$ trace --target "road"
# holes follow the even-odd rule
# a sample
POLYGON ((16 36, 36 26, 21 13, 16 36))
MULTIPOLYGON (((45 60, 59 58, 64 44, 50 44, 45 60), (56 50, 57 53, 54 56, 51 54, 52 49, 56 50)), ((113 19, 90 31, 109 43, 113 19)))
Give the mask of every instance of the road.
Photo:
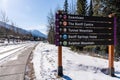
POLYGON ((24 80, 24 76, 25 72, 26 64, 29 56, 32 52, 36 45, 37 44, 32 44, 30 47, 30 45, 20 51, 15 52, 18 54, 19 54, 17 58, 17 59, 9 61, 6 62, 0 65, 0 80, 24 80))

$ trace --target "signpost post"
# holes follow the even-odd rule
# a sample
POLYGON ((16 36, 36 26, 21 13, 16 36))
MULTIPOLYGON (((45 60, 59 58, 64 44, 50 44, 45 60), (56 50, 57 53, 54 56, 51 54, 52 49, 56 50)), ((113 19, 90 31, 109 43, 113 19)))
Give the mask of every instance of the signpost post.
POLYGON ((56 14, 56 45, 59 46, 58 49, 58 74, 59 76, 63 76, 62 61, 62 47, 60 46, 72 46, 89 45, 110 45, 109 48, 109 66, 110 74, 111 74, 115 73, 111 71, 113 71, 113 61, 114 47, 111 45, 114 45, 116 36, 115 38, 116 32, 114 26, 115 22, 114 18, 105 17, 85 16, 69 14, 64 13, 64 11, 58 11, 56 14))
POLYGON ((114 76, 114 45, 109 45, 109 64, 108 73, 110 76, 114 76))
MULTIPOLYGON (((58 46, 58 76, 63 76, 63 72, 62 61, 62 46, 58 46)), ((56 28, 60 27, 59 26, 58 22, 59 18, 58 19, 58 14, 62 12, 60 10, 56 15, 56 28)), ((56 33, 56 37, 58 37, 58 35, 60 34, 56 33)), ((57 43, 56 42, 56 44, 57 44, 57 43)))
POLYGON ((116 37, 116 26, 117 28, 116 23, 116 16, 115 18, 113 14, 110 14, 109 17, 114 17, 114 45, 110 45, 108 46, 109 48, 108 47, 109 55, 109 65, 108 72, 110 76, 115 76, 114 73, 114 46, 116 46, 116 40, 117 42, 116 37))
POLYGON ((63 76, 63 72, 62 61, 62 46, 58 46, 58 74, 59 76, 63 76))

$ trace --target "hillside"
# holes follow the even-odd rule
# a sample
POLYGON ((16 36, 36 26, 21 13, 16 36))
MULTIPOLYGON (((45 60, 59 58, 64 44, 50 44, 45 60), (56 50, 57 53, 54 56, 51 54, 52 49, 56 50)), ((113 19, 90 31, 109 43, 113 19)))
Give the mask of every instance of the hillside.
POLYGON ((29 31, 18 27, 12 25, 6 24, 0 21, 0 37, 4 37, 8 36, 8 37, 12 35, 12 36, 17 37, 28 39, 28 38, 33 37, 47 38, 46 35, 45 35, 39 31, 37 30, 33 30, 29 31))
POLYGON ((39 31, 37 30, 32 30, 28 31, 31 32, 32 36, 39 37, 47 38, 47 36, 39 31))

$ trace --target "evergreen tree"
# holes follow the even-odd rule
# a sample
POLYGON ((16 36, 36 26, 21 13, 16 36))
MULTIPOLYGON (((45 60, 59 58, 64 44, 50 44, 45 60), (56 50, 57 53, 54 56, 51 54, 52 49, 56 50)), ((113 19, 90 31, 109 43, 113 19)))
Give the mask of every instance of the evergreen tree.
POLYGON ((107 10, 103 11, 104 13, 107 12, 109 13, 107 15, 114 13, 117 15, 115 15, 117 18, 117 45, 115 46, 116 48, 115 47, 116 50, 115 55, 116 57, 120 57, 120 4, 119 6, 120 2, 119 0, 109 0, 107 1, 106 2, 107 7, 106 5, 107 10))
POLYGON ((88 6, 87 5, 87 0, 77 0, 77 13, 81 15, 85 15, 83 16, 87 15, 88 6))
POLYGON ((115 6, 116 4, 115 8, 116 6, 115 10, 116 9, 115 11, 117 19, 117 39, 116 52, 116 56, 119 57, 120 57, 120 1, 118 0, 116 0, 115 4, 116 2, 115 6))
POLYGON ((115 52, 116 50, 115 54, 116 52, 115 56, 120 57, 120 26, 119 28, 120 24, 120 7, 119 3, 120 5, 120 0, 103 0, 105 1, 101 0, 93 0, 94 6, 93 5, 94 9, 94 15, 101 16, 107 16, 112 13, 115 13, 117 18, 117 44, 115 50, 116 48, 115 52))
POLYGON ((92 0, 90 2, 90 3, 88 15, 91 16, 93 15, 93 7, 92 0))
MULTIPOLYGON (((77 14, 81 15, 86 16, 88 11, 87 0, 77 0, 77 14)), ((78 45, 80 46, 76 46, 72 47, 73 49, 79 51, 79 50, 82 51, 84 46, 78 45)))
POLYGON ((97 16, 109 16, 107 14, 109 13, 108 8, 107 2, 109 1, 105 0, 93 0, 93 10, 94 14, 92 15, 97 16))
MULTIPOLYGON (((77 14, 85 16, 87 15, 88 6, 87 5, 87 0, 77 0, 77 14)), ((80 51, 78 50, 82 51, 84 46, 78 45, 80 46, 74 46, 70 47, 72 48, 72 50, 80 51)))
POLYGON ((68 0, 65 0, 64 5, 64 10, 67 14, 68 12, 68 0))

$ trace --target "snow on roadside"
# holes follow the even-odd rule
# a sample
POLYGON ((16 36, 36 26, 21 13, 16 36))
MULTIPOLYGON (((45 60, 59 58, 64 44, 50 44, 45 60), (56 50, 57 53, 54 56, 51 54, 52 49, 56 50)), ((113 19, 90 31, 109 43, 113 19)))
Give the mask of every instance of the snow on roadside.
POLYGON ((14 43, 10 44, 6 43, 8 44, 4 43, 3 42, 3 46, 0 46, 0 53, 13 49, 21 46, 27 44, 31 42, 22 42, 20 43, 15 43, 13 44, 14 43))
POLYGON ((27 42, 26 44, 22 44, 14 45, 2 46, 0 48, 0 59, 4 58, 4 57, 9 55, 19 50, 24 48, 25 45, 27 45, 27 42), (15 50, 14 51, 14 49, 15 49, 15 50), (5 53, 4 54, 4 52, 5 52, 5 53))
MULTIPOLYGON (((43 43, 41 42, 36 48, 34 51, 33 55, 33 59, 32 61, 34 65, 35 74, 36 78, 35 80, 119 80, 120 78, 111 77, 102 73, 101 70, 103 68, 107 68, 108 66, 108 61, 103 59, 93 57, 85 55, 80 55, 70 50, 68 49, 70 48, 64 47, 63 48, 63 72, 65 76, 62 78, 58 78, 57 75, 57 55, 58 57, 57 52, 58 52, 57 50, 58 48, 56 46, 48 44, 49 43, 43 43)), ((118 76, 120 76, 120 62, 115 62, 115 68, 117 77, 118 76)))
POLYGON ((19 54, 18 55, 17 51, 21 52, 22 50, 26 49, 26 46, 30 46, 34 44, 36 42, 23 42, 25 43, 17 44, 10 45, 4 46, 0 46, 0 64, 4 64, 2 63, 12 60, 16 60, 17 59, 19 54))
POLYGON ((0 53, 4 52, 5 51, 13 49, 17 47, 21 46, 21 44, 19 45, 12 45, 4 46, 0 46, 0 53))

